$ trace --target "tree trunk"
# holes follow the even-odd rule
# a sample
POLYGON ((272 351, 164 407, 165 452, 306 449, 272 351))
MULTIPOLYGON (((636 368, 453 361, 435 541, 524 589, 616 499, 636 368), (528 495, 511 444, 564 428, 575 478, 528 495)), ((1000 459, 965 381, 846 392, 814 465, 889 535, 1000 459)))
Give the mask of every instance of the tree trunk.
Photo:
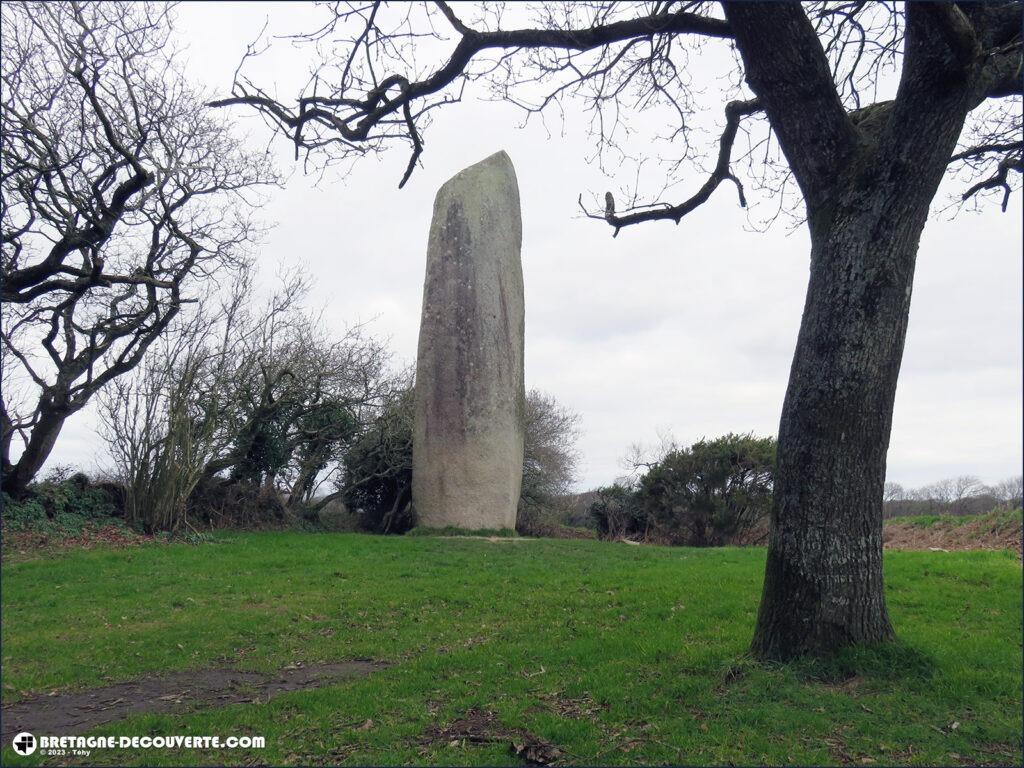
POLYGON ((780 425, 776 482, 763 598, 753 645, 756 655, 780 660, 808 652, 821 652, 852 643, 884 641, 894 637, 883 595, 882 556, 882 496, 894 398, 907 325, 917 240, 900 238, 886 247, 872 244, 873 232, 854 223, 838 223, 813 238, 811 274, 806 303, 780 425))
POLYGON ((12 473, 14 468, 10 458, 10 452, 15 430, 13 422, 9 415, 6 405, 0 397, 0 475, 4 480, 4 486, 6 486, 6 478, 12 473))
POLYGON ((18 498, 24 495, 28 485, 34 478, 50 454, 57 438, 69 413, 64 410, 50 406, 46 407, 41 406, 39 420, 32 429, 28 443, 15 464, 5 464, 2 481, 3 491, 13 498, 18 498))
MULTIPOLYGON (((848 115, 857 140, 852 144, 819 145, 810 131, 797 129, 814 115, 787 100, 794 72, 813 75, 812 68, 777 56, 778 42, 765 36, 754 22, 776 4, 744 3, 726 6, 748 69, 748 79, 762 100, 805 195, 812 248, 808 291, 780 424, 774 498, 763 595, 751 650, 761 658, 784 660, 808 653, 827 654, 849 644, 882 642, 895 638, 884 599, 882 556, 882 503, 894 399, 907 328, 916 255, 928 213, 969 111, 984 97, 978 86, 976 58, 960 59, 950 47, 949 29, 927 4, 908 4, 903 70, 895 99, 848 115)), ((819 51, 814 63, 820 70, 824 57, 819 51)), ((802 19, 793 29, 807 29, 802 19)))
MULTIPOLYGON (((878 140, 901 149, 888 157, 866 151, 837 184, 835 203, 809 219, 812 247, 808 292, 780 424, 776 479, 764 589, 752 649, 758 657, 783 660, 807 653, 827 653, 849 644, 883 642, 894 638, 884 599, 882 557, 882 502, 894 400, 908 322, 916 254, 929 209, 968 111, 962 92, 949 97, 940 119, 903 122, 919 133, 902 142, 878 140)), ((896 105, 885 126, 900 125, 909 105, 896 105)))

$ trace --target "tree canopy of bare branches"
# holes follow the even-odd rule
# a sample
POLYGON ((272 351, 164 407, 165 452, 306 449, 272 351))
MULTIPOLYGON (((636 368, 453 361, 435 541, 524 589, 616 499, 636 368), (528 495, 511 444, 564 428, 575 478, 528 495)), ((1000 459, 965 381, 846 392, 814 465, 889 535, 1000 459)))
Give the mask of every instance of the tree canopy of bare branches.
POLYGON ((0 420, 4 490, 19 494, 45 461, 65 420, 106 384, 136 366, 152 343, 167 331, 184 306, 195 300, 202 283, 248 259, 248 246, 261 231, 251 212, 261 203, 260 188, 277 180, 265 156, 244 151, 223 117, 206 107, 204 96, 186 83, 171 52, 171 5, 126 2, 10 2, 2 9, 2 290, 3 399, 0 420), (16 438, 23 444, 18 459, 11 452, 16 438))

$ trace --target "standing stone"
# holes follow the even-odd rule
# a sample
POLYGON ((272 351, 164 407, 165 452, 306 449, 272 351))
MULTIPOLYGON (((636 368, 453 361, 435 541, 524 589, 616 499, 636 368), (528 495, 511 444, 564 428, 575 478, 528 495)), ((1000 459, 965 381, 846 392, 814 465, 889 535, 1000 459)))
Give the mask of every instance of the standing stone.
POLYGON ((514 529, 521 486, 524 449, 524 305, 521 260, 521 216, 517 179, 509 156, 502 151, 456 174, 436 194, 429 238, 416 376, 416 404, 413 450, 413 503, 419 524, 428 528, 514 529))

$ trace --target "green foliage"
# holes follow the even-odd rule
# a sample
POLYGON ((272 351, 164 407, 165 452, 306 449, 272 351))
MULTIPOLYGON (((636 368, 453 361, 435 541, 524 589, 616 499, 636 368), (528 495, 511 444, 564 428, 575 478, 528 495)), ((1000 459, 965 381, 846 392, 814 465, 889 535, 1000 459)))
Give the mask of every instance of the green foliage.
POLYGON ((339 489, 346 507, 355 514, 363 530, 384 533, 403 533, 414 525, 411 501, 412 466, 413 391, 409 389, 394 395, 360 437, 350 447, 343 459, 343 477, 339 489))
POLYGON ((272 414, 262 414, 258 420, 254 420, 249 428, 236 438, 232 452, 240 457, 231 472, 232 479, 259 485, 264 476, 277 474, 290 460, 291 452, 288 443, 288 426, 291 414, 286 413, 284 409, 278 409, 272 414))
POLYGON ((596 523, 599 534, 603 537, 612 539, 629 538, 637 536, 645 537, 650 527, 650 521, 643 509, 635 489, 619 483, 597 489, 597 497, 589 507, 590 514, 596 523))
MULTIPOLYGON (((310 486, 334 456, 338 448, 357 434, 360 424, 350 404, 344 400, 326 398, 318 402, 309 402, 324 395, 293 386, 275 399, 267 392, 263 394, 264 399, 248 416, 246 426, 236 437, 230 452, 238 458, 231 471, 232 478, 260 485, 265 477, 279 475, 294 461, 305 468, 305 483, 310 486)), ((292 492, 308 490, 304 488, 292 492)))
MULTIPOLYGON (((428 735, 474 708, 490 710, 503 728, 521 728, 561 748, 564 764, 697 765, 944 765, 1015 764, 1020 756, 1022 603, 1020 562, 1012 552, 886 552, 885 582, 890 613, 903 645, 846 649, 833 660, 761 665, 747 657, 764 571, 764 549, 627 546, 610 542, 537 540, 506 544, 473 539, 282 533, 218 534, 219 545, 145 547, 114 551, 80 551, 55 559, 3 564, 4 703, 55 689, 79 689, 169 671, 233 665, 269 673, 291 665, 373 657, 389 664, 369 676, 255 703, 189 712, 142 715, 95 729, 94 734, 258 734, 268 738, 263 750, 99 750, 88 758, 89 764, 197 764, 514 765, 508 742, 437 740, 428 735)), ((3 764, 39 764, 49 758, 19 758, 4 744, 3 764)))
POLYGON ((95 520, 119 516, 121 512, 117 505, 116 492, 109 486, 94 486, 85 475, 79 473, 62 482, 44 481, 30 485, 24 498, 15 501, 3 493, 3 516, 5 523, 18 527, 26 527, 49 520, 63 520, 70 522, 76 518, 84 520, 95 520))
POLYGON ((774 438, 755 438, 752 434, 738 435, 731 433, 711 441, 702 440, 685 449, 672 450, 639 481, 638 496, 651 519, 675 541, 695 546, 722 545, 770 512, 776 446, 774 438))
POLYGON ((658 461, 650 464, 633 489, 618 484, 601 490, 590 510, 603 534, 612 537, 655 534, 660 541, 695 546, 717 546, 727 543, 766 516, 770 511, 776 444, 774 438, 758 438, 750 434, 730 434, 711 440, 702 440, 686 448, 672 448, 658 461))
POLYGON ((2 493, 2 516, 4 529, 10 531, 28 531, 58 537, 76 535, 86 530, 109 524, 123 525, 121 502, 121 489, 113 484, 92 484, 84 474, 77 473, 65 480, 49 479, 30 485, 25 496, 16 500, 2 493))
POLYGON ((304 467, 303 478, 292 490, 292 494, 306 497, 313 489, 317 478, 328 466, 340 448, 347 445, 358 435, 362 425, 348 402, 329 399, 310 408, 296 418, 296 426, 300 434, 307 436, 293 451, 300 466, 304 467))

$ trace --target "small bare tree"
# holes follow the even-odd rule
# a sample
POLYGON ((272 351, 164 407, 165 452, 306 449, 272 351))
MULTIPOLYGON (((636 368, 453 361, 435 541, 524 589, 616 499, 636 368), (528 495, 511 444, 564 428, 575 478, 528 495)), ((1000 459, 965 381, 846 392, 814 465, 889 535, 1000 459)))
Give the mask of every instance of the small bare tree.
POLYGON ((962 475, 952 480, 952 493, 951 506, 954 514, 962 513, 964 502, 985 492, 986 488, 979 478, 973 475, 962 475))
POLYGON ((21 494, 47 458, 66 419, 108 383, 137 366, 152 343, 165 333, 181 310, 216 273, 245 261, 247 247, 260 230, 250 216, 261 201, 255 190, 277 179, 265 155, 244 151, 224 120, 205 107, 203 96, 185 83, 170 52, 171 4, 68 2, 9 2, 2 5, 2 258, 0 268, 3 319, 0 335, 4 388, 0 409, 0 458, 4 491, 21 494), (24 443, 19 457, 13 455, 15 437, 24 443))
POLYGON ((523 477, 523 496, 538 499, 566 494, 576 477, 576 466, 579 458, 576 443, 580 435, 580 416, 548 394, 537 389, 530 389, 526 398, 525 439, 523 477))
POLYGON ((901 501, 906 498, 906 492, 901 484, 894 482, 886 482, 884 488, 884 494, 883 499, 885 503, 901 501))
POLYGON ((124 486, 126 518, 150 532, 157 530, 175 531, 188 524, 188 499, 211 463, 229 449, 233 434, 223 426, 234 396, 231 379, 239 364, 240 345, 246 341, 246 330, 243 326, 251 293, 251 271, 243 270, 220 301, 208 298, 200 308, 170 332, 161 336, 139 366, 112 381, 99 393, 100 433, 106 442, 113 465, 112 475, 124 486))
POLYGON ((158 340, 153 351, 131 376, 119 377, 98 395, 105 426, 104 433, 114 465, 114 476, 124 488, 126 519, 150 532, 158 530, 175 531, 187 523, 187 502, 209 460, 215 455, 218 402, 207 400, 202 411, 194 407, 193 389, 208 361, 203 347, 194 336, 184 336, 184 343, 176 345, 165 339, 158 340))
POLYGON ((580 416, 552 396, 537 389, 531 389, 526 396, 524 456, 522 486, 517 518, 517 530, 523 533, 543 533, 558 514, 562 505, 568 512, 568 500, 564 498, 576 477, 576 471, 579 455, 576 445, 580 435, 580 416))

